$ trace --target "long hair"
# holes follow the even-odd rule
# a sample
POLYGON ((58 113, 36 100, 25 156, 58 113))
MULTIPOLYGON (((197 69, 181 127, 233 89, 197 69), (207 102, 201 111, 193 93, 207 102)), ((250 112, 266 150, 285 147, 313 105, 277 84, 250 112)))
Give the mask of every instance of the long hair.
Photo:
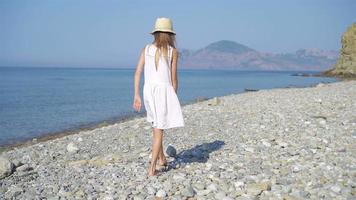
POLYGON ((155 57, 156 67, 160 56, 163 55, 163 56, 170 67, 170 63, 168 61, 168 47, 169 45, 173 47, 174 48, 176 48, 176 43, 175 34, 166 32, 160 32, 160 31, 153 33, 154 35, 154 42, 155 42, 158 49, 158 54, 156 53, 155 57))

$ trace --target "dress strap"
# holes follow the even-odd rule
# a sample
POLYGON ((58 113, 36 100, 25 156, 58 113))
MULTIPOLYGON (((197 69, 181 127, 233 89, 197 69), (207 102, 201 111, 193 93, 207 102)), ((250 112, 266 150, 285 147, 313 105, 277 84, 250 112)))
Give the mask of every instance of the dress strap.
POLYGON ((149 45, 148 43, 145 47, 145 55, 148 55, 149 49, 149 45))

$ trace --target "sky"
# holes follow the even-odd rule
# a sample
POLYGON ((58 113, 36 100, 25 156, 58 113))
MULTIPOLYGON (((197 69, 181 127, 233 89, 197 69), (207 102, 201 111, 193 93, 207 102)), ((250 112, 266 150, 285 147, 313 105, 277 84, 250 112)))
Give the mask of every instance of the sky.
POLYGON ((197 0, 191 1, 185 0, 50 0, 0 0, 0 66, 80 67, 135 67, 141 50, 146 44, 152 42, 153 38, 149 33, 153 28, 156 17, 167 17, 172 18, 174 29, 177 33, 177 47, 195 50, 220 40, 232 40, 262 52, 282 53, 293 52, 302 48, 316 48, 326 50, 339 50, 341 46, 340 41, 341 36, 351 24, 356 22, 356 0, 270 0, 266 1, 256 0, 197 0))

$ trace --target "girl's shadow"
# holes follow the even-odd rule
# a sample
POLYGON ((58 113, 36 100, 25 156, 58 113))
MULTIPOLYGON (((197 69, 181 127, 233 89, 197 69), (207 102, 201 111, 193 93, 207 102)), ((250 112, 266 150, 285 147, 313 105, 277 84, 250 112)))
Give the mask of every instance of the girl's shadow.
POLYGON ((168 164, 168 168, 164 171, 169 171, 170 169, 174 169, 182 167, 189 163, 197 162, 201 163, 205 163, 209 159, 209 155, 210 153, 219 149, 225 144, 225 142, 220 140, 215 140, 215 141, 198 145, 190 149, 179 152, 175 157, 174 161, 173 161, 168 164))

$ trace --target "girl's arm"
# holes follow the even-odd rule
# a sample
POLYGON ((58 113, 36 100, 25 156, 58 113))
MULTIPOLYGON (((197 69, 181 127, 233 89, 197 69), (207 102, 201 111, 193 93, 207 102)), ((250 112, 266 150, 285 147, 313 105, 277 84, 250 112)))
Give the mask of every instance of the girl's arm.
POLYGON ((142 72, 143 71, 144 63, 144 52, 145 48, 143 48, 141 52, 141 54, 139 60, 137 64, 135 73, 134 78, 134 100, 133 107, 136 111, 140 111, 141 107, 141 103, 140 90, 139 86, 142 72))
POLYGON ((177 69, 178 53, 176 48, 173 48, 172 61, 172 66, 171 64, 172 68, 171 73, 172 84, 175 91, 177 93, 178 86, 177 69))

